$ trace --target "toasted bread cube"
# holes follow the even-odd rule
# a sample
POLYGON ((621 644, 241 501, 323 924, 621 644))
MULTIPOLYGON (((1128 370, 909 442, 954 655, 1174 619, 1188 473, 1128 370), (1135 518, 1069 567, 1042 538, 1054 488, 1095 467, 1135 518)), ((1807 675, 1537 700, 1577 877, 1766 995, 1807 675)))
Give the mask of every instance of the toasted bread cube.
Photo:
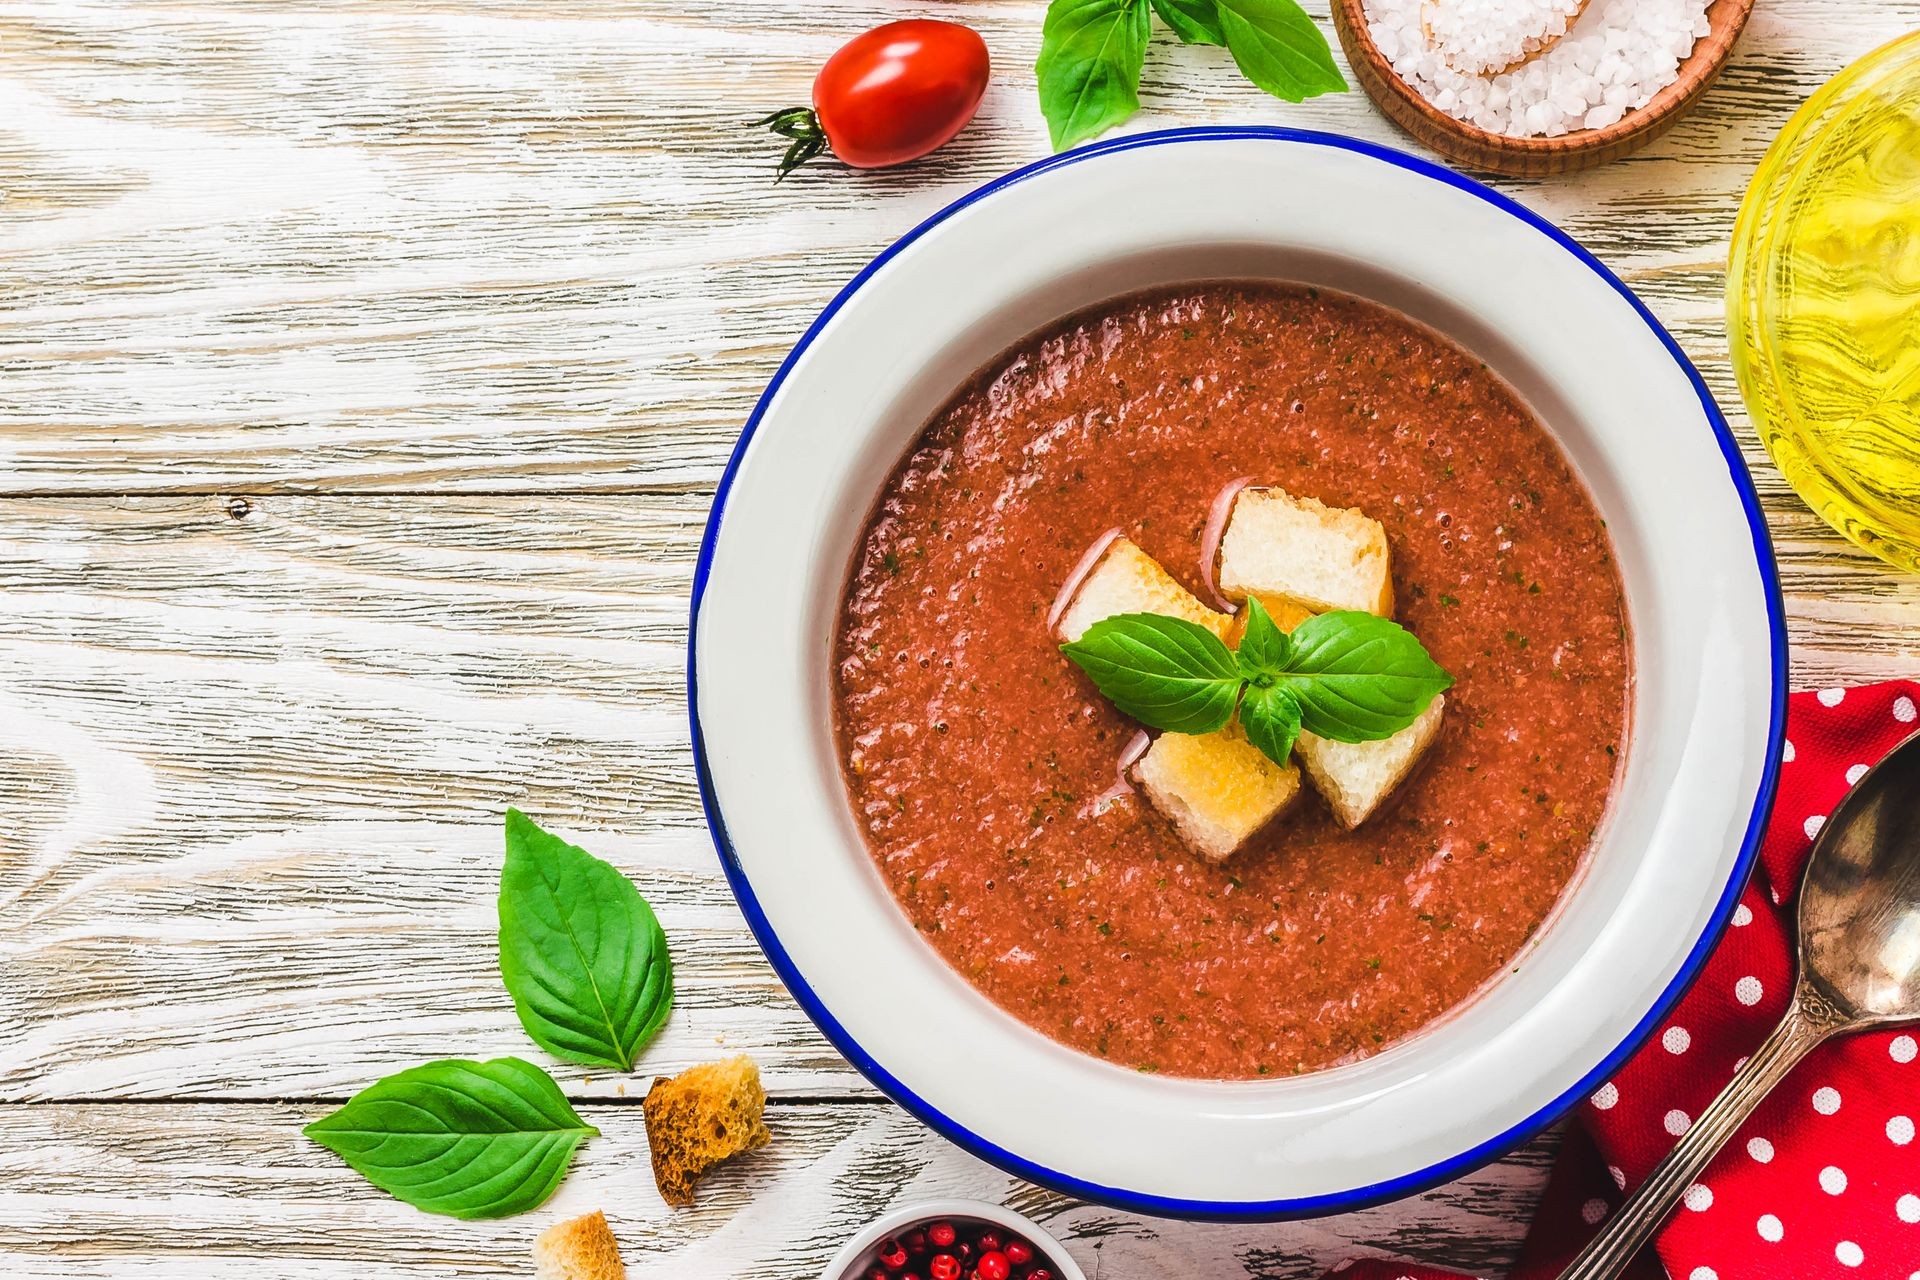
MULTIPOLYGON (((1220 732, 1198 736, 1163 733, 1134 767, 1133 777, 1191 847, 1209 861, 1220 862, 1295 798, 1301 786, 1297 767, 1275 765, 1248 742, 1235 724, 1220 732)), ((1076 641, 1096 622, 1122 613, 1148 613, 1185 618, 1226 638, 1235 627, 1235 618, 1209 609, 1131 541, 1116 538, 1076 590, 1056 629, 1063 640, 1076 641)))
POLYGON ((1236 722, 1221 731, 1203 735, 1161 734, 1133 768, 1133 777, 1159 811, 1171 821, 1186 844, 1209 862, 1220 863, 1237 851, 1245 841, 1288 807, 1300 792, 1300 770, 1292 764, 1277 765, 1251 744, 1236 722))
POLYGON ((1209 608, 1177 582, 1165 569, 1128 539, 1116 538, 1076 589, 1056 628, 1059 636, 1065 642, 1078 641, 1093 624, 1120 614, 1147 613, 1183 618, 1203 626, 1224 638, 1231 624, 1231 617, 1209 608))
POLYGON ((617 1245, 602 1211, 595 1212, 551 1226, 537 1238, 534 1245, 535 1280, 625 1280, 626 1272, 617 1245))
POLYGON ((1234 501, 1219 549, 1218 578, 1221 594, 1238 601, 1250 595, 1286 600, 1314 612, 1349 609, 1391 616, 1393 600, 1388 547, 1383 525, 1357 510, 1330 508, 1311 498, 1295 498, 1279 488, 1251 488, 1241 491, 1234 501))
POLYGON ((1444 695, 1438 695, 1411 725, 1388 739, 1346 744, 1303 732, 1297 740, 1295 753, 1339 822, 1350 830, 1362 824, 1410 773, 1437 735, 1443 718, 1444 695))
POLYGON ((711 1168, 741 1153, 765 1146, 771 1139, 763 1119, 766 1097, 755 1062, 744 1054, 720 1062, 692 1067, 673 1077, 657 1077, 644 1097, 642 1110, 656 1183, 667 1204, 684 1207, 694 1203, 696 1182, 711 1168))

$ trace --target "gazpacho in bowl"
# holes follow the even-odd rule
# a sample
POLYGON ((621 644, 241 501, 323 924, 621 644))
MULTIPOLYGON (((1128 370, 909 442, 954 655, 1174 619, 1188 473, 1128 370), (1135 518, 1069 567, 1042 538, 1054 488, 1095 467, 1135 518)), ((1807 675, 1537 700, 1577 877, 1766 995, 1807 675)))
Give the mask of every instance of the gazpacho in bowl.
POLYGON ((1738 448, 1697 374, 1634 296, 1562 233, 1499 195, 1416 159, 1353 140, 1267 129, 1206 129, 1121 137, 1030 166, 948 207, 863 268, 804 335, 763 396, 721 480, 695 574, 689 678, 693 749, 715 846, 745 919, 797 1004, 852 1066, 946 1137, 1023 1178, 1136 1211, 1217 1219, 1343 1212, 1456 1177, 1531 1136, 1609 1080, 1697 972, 1751 868, 1783 741, 1784 631, 1771 552, 1738 448))
POLYGON ((1140 1070, 1220 1079, 1301 1073, 1366 1056, 1420 1028, 1501 972, 1548 913, 1598 830, 1626 740, 1631 655, 1623 590, 1603 520, 1566 458, 1515 392, 1465 350, 1380 305, 1312 287, 1213 281, 1121 298, 1047 328, 990 362, 933 418, 882 490, 854 560, 835 648, 836 708, 846 786, 877 866, 915 926, 966 979, 1027 1024, 1077 1049, 1140 1070), (1414 776, 1356 826, 1340 820, 1338 777, 1319 788, 1242 744, 1199 760, 1190 741, 1121 759, 1141 730, 1060 653, 1087 628, 1075 607, 1096 593, 1106 611, 1183 614, 1222 633, 1250 591, 1233 581, 1235 551, 1272 609, 1356 606, 1396 617, 1454 678, 1414 776), (1274 489, 1353 514, 1382 535, 1378 551, 1333 529, 1292 531, 1253 510, 1274 489))

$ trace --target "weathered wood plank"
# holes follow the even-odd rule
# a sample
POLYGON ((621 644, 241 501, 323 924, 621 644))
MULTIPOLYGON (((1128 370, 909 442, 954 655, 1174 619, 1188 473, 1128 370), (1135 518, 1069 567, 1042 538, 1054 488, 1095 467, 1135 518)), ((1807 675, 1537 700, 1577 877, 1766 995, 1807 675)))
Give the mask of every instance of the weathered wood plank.
POLYGON ((692 777, 681 690, 687 578, 703 504, 689 498, 374 503, 182 501, 0 504, 0 734, 8 812, 24 815, 16 839, 0 840, 0 889, 11 923, 0 943, 0 1092, 9 1097, 335 1093, 411 1057, 512 1052, 524 1045, 495 973, 492 943, 502 810, 514 803, 570 832, 635 875, 660 912, 680 962, 680 1005, 648 1066, 676 1066, 711 1054, 719 1037, 763 1055, 782 1090, 851 1089, 857 1081, 788 1000, 748 937, 706 840, 692 777))
POLYGON ((639 1107, 601 1104, 581 1108, 603 1135, 585 1144, 557 1198, 536 1212, 500 1222, 462 1222, 423 1215, 377 1192, 297 1131, 326 1108, 275 1104, 0 1106, 0 1269, 12 1280, 118 1280, 135 1272, 145 1280, 328 1280, 345 1275, 401 1280, 528 1275, 531 1239, 553 1220, 599 1208, 607 1213, 634 1277, 706 1276, 743 1280, 812 1280, 843 1241, 887 1207, 955 1195, 1013 1204, 1058 1232, 1091 1276, 1179 1276, 1205 1280, 1302 1280, 1356 1254, 1421 1257, 1485 1276, 1509 1265, 1554 1148, 1551 1136, 1454 1184, 1400 1203, 1320 1223, 1209 1227, 1130 1217, 1067 1200, 1016 1181, 961 1153, 887 1104, 777 1105, 769 1117, 775 1144, 711 1175, 692 1211, 670 1211, 653 1189, 639 1107))
MULTIPOLYGON (((0 500, 0 808, 13 823, 0 848, 0 1099, 341 1096, 397 1065, 454 1052, 476 1057, 527 1050, 495 972, 492 946, 502 810, 511 803, 559 826, 632 873, 658 908, 679 957, 680 1005, 646 1067, 667 1070, 712 1055, 717 1037, 756 1053, 777 1093, 871 1095, 792 1004, 757 952, 719 875, 694 794, 681 687, 686 599, 704 500, 671 496, 495 498, 180 498, 0 500)), ((1788 507, 1776 516, 1802 685, 1920 672, 1920 589, 1788 507)), ((626 1082, 566 1069, 561 1074, 581 1096, 614 1096, 626 1082)))
MULTIPOLYGON (((1040 25, 1032 2, 920 5, 983 28, 997 59, 996 81, 979 121, 939 157, 902 171, 861 174, 826 167, 771 186, 772 144, 741 127, 755 112, 805 98, 813 67, 843 38, 895 10, 854 1, 672 4, 662 0, 566 0, 540 5, 265 0, 247 5, 73 0, 9 5, 0 16, 9 62, 0 104, 0 493, 91 493, 295 489, 625 490, 706 486, 775 362, 833 290, 876 250, 963 190, 1046 152, 1030 73, 1040 25)), ((1795 104, 1848 60, 1920 23, 1920 0, 1769 0, 1725 78, 1692 116, 1647 155, 1585 175, 1508 187, 1641 283, 1698 358, 1719 361, 1718 271, 1737 201, 1757 157, 1795 104)), ((1246 87, 1219 50, 1181 48, 1162 37, 1153 48, 1139 128, 1208 121, 1284 123, 1398 141, 1358 92, 1289 107, 1246 87)))

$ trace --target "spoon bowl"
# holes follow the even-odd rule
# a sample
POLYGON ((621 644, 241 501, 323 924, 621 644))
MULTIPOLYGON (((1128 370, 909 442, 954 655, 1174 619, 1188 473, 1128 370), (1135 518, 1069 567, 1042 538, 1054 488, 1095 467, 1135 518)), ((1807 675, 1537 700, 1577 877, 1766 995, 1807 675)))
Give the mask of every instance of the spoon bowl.
POLYGON ((1920 1018, 1920 736, 1920 732, 1905 740, 1863 775, 1822 826, 1804 878, 1799 907, 1799 934, 1804 979, 1835 1004, 1847 1021, 1862 1024, 1920 1018))

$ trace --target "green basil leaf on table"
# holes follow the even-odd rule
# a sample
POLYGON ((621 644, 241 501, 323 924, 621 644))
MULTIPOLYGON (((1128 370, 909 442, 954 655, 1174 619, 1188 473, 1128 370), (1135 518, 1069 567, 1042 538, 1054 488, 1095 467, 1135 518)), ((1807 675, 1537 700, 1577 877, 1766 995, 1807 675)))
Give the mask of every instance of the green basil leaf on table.
POLYGON ((1307 619, 1291 632, 1288 666, 1274 686, 1289 691, 1299 703, 1304 729, 1319 736, 1345 743, 1386 739, 1411 724, 1437 696, 1455 682, 1431 657, 1417 639, 1391 620, 1360 611, 1335 611, 1307 619))
POLYGON ((1153 10, 1183 43, 1222 46, 1227 43, 1215 0, 1151 0, 1153 10))
POLYGON ((1300 705, 1290 690, 1276 687, 1248 688, 1240 703, 1238 714, 1241 725, 1250 742, 1271 760, 1284 765, 1288 759, 1302 728, 1300 705))
POLYGON ((1203 734, 1221 729, 1230 721, 1243 682, 1233 652, 1211 631, 1187 620, 1153 614, 1123 614, 1095 623, 1079 640, 1063 645, 1061 650, 1093 680, 1099 691, 1125 713, 1153 727, 1186 734, 1203 734))
POLYGON ((1348 87, 1332 56, 1325 35, 1294 0, 1216 0, 1225 44, 1246 79, 1276 97, 1295 103, 1324 93, 1345 91, 1348 87))
POLYGON ((638 1054, 664 1024, 673 1000, 673 974, 665 936, 651 908, 627 878, 606 862, 545 831, 515 809, 506 816, 506 854, 498 902, 500 971, 523 1027, 536 1043, 555 1056, 579 1063, 630 1072, 638 1054))
POLYGON ((546 1201, 562 1180, 576 1147, 599 1131, 581 1120, 553 1080, 538 1067, 514 1057, 483 1062, 444 1059, 394 1074, 361 1091, 339 1110, 305 1127, 304 1134, 334 1152, 377 1187, 424 1211, 461 1218, 499 1218, 533 1209, 546 1201))
POLYGON ((1256 687, 1262 687, 1284 671, 1290 654, 1290 641, 1257 598, 1248 598, 1245 630, 1235 654, 1241 676, 1256 687))
POLYGON ((1056 151, 1090 138, 1131 117, 1140 108, 1137 91, 1149 35, 1149 0, 1052 0, 1045 17, 1040 55, 1036 66, 1041 104, 1056 151))

